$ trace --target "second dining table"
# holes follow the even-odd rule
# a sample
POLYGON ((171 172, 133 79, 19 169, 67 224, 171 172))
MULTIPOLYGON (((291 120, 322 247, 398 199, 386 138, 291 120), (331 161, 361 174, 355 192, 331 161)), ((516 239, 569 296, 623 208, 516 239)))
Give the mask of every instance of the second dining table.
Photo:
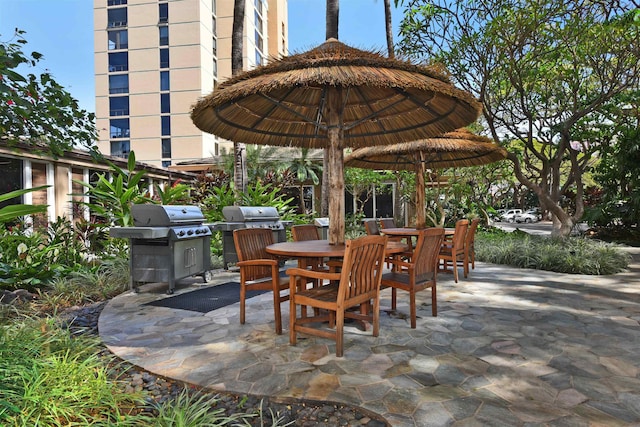
MULTIPOLYGON (((306 240, 304 241, 292 241, 275 243, 266 247, 266 251, 270 254, 286 258, 294 258, 298 259, 298 266, 306 269, 308 265, 307 260, 311 260, 319 258, 340 258, 344 257, 346 244, 330 244, 328 240, 306 240)), ((386 246, 385 255, 392 255, 402 253, 407 251, 408 247, 405 243, 393 241, 388 241, 386 246)))

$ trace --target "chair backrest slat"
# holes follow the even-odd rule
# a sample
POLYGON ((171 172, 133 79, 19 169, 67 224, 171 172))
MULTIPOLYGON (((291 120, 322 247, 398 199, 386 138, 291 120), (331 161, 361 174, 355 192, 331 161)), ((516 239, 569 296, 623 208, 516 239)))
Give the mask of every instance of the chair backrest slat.
POLYGON ((453 246, 458 250, 463 250, 469 221, 466 219, 461 219, 456 222, 454 234, 453 239, 453 246))
POLYGON ((415 273, 417 279, 423 277, 430 278, 437 270, 437 262, 438 256, 444 237, 444 228, 433 228, 424 229, 419 232, 417 239, 416 246, 413 253, 412 263, 415 264, 415 273))
POLYGON ((320 235, 318 229, 315 225, 311 224, 302 224, 298 225, 291 226, 292 237, 294 241, 320 240, 320 235))
MULTIPOLYGON (((240 229, 234 230, 233 234, 238 260, 241 261, 261 259, 278 259, 273 255, 269 254, 266 250, 266 247, 274 243, 273 233, 271 229, 249 228, 240 229)), ((264 266, 252 266, 245 269, 245 280, 255 280, 271 276, 271 268, 264 266)))
POLYGON ((357 239, 347 241, 346 246, 338 295, 338 299, 345 301, 355 298, 372 298, 379 289, 381 280, 386 246, 388 240, 387 236, 375 235, 373 236, 364 236, 357 239))
POLYGON ((476 219, 473 219, 468 227, 466 234, 465 240, 465 244, 466 246, 470 246, 473 244, 475 236, 480 220, 479 218, 474 218, 476 219))

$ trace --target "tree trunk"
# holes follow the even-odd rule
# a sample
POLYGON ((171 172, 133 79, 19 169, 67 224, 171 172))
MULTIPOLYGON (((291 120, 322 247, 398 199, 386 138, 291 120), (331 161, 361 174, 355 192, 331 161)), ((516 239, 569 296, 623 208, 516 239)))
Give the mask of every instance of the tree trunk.
POLYGON ((344 146, 342 125, 340 117, 340 113, 342 98, 342 90, 338 87, 336 88, 330 88, 327 92, 327 122, 329 126, 328 135, 329 139, 328 156, 330 197, 329 198, 329 221, 328 239, 330 244, 343 244, 345 240, 345 216, 344 191, 345 193, 343 166, 344 146))
POLYGON ((390 0, 384 0, 385 16, 386 37, 388 52, 388 58, 395 58, 394 51, 393 33, 392 20, 391 7, 390 0))
POLYGON ((565 237, 569 235, 574 225, 574 222, 571 216, 563 210, 561 206, 555 201, 540 187, 526 177, 522 171, 519 160, 514 153, 509 153, 507 158, 514 164, 514 172, 519 181, 528 188, 532 190, 538 197, 542 205, 547 207, 552 216, 553 224, 551 236, 558 237, 565 237))
MULTIPOLYGON (((236 75, 244 69, 243 60, 243 38, 244 28, 245 0, 234 0, 234 11, 232 35, 232 56, 231 61, 232 75, 236 75)), ((245 193, 248 180, 246 166, 246 148, 244 143, 234 141, 234 180, 236 199, 239 199, 240 194, 245 193)))
MULTIPOLYGON (((329 187, 330 183, 329 172, 329 154, 327 149, 325 148, 323 158, 323 168, 321 192, 321 202, 320 217, 329 217, 329 206, 330 192, 329 187)), ((326 39, 334 38, 338 40, 339 0, 327 0, 326 5, 326 39)))
POLYGON ((331 38, 338 39, 338 35, 339 31, 338 29, 339 13, 339 0, 327 0, 326 7, 326 38, 327 40, 331 38))

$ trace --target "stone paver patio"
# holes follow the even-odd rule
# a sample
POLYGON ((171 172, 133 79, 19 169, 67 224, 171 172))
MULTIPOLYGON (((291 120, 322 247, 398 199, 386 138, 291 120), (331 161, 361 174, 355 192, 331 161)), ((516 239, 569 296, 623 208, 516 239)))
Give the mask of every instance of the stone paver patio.
MULTIPOLYGON (((346 327, 344 358, 336 358, 333 341, 299 335, 297 347, 288 344, 288 303, 282 304, 285 332, 280 337, 274 333, 272 299, 268 293, 248 300, 246 325, 239 325, 238 303, 207 313, 141 305, 165 297, 166 285, 144 285, 139 294, 128 292, 111 300, 100 316, 99 329, 102 340, 114 354, 151 372, 221 391, 344 403, 360 406, 383 416, 393 426, 466 426, 471 425, 516 426, 546 425, 553 426, 605 426, 640 425, 640 248, 631 248, 635 260, 627 272, 609 276, 570 275, 481 263, 456 285, 451 274, 440 274, 438 282, 439 316, 431 317, 429 291, 418 293, 418 326, 412 331, 405 316, 408 312, 407 295, 399 292, 398 312, 390 312, 390 290, 383 291, 380 336, 376 338, 354 327, 346 327)), ((176 295, 231 280, 238 276, 222 271, 209 285, 186 281, 176 287, 176 295)))

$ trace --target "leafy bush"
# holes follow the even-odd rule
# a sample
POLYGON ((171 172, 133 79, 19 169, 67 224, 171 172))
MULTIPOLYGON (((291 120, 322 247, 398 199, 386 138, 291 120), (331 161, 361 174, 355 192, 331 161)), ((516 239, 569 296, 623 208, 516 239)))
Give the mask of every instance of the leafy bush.
POLYGON ((20 224, 8 229, 0 225, 0 289, 15 289, 22 288, 32 291, 47 285, 58 277, 64 277, 72 272, 92 268, 91 260, 92 255, 72 226, 70 220, 59 217, 55 222, 49 224, 45 232, 31 230, 26 224, 20 224))
POLYGON ((56 327, 52 319, 43 320, 25 318, 0 328, 0 387, 3 391, 0 407, 0 425, 27 426, 36 425, 47 426, 70 425, 141 425, 132 421, 137 417, 126 414, 121 409, 143 404, 142 394, 120 392, 118 383, 108 381, 108 371, 97 353, 99 340, 83 336, 71 338, 68 332, 56 327))
POLYGON ((533 235, 518 231, 510 233, 494 229, 490 231, 478 231, 475 242, 476 260, 498 264, 504 264, 522 268, 527 268, 574 274, 606 275, 621 272, 628 266, 630 259, 629 255, 622 251, 617 246, 602 242, 594 241, 579 237, 555 238, 533 235))

